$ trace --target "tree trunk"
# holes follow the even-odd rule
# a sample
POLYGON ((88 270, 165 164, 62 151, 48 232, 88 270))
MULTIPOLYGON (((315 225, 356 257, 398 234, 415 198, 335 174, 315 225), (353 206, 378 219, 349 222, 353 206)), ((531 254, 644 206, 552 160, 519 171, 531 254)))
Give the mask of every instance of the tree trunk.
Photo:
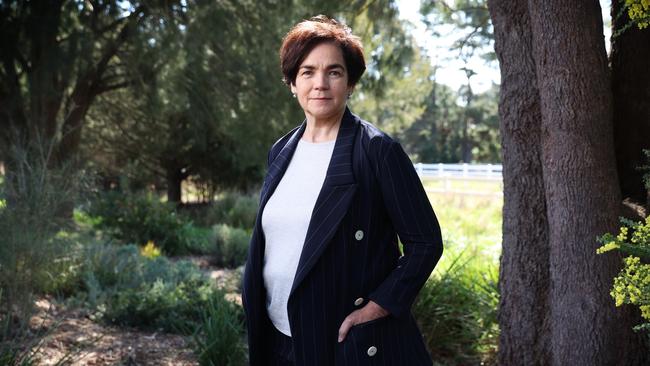
POLYGON ((597 1, 568 2, 559 0, 528 1, 533 38, 533 55, 536 65, 542 120, 541 142, 543 171, 549 228, 550 262, 550 342, 553 365, 631 365, 638 361, 640 349, 637 337, 633 332, 631 319, 616 309, 609 293, 613 279, 621 264, 617 256, 596 255, 596 236, 616 229, 620 198, 613 144, 612 111, 612 98, 607 60, 603 38, 601 10, 597 1))
MULTIPOLYGON (((636 168, 642 165, 647 165, 642 152, 643 149, 650 149, 650 75, 647 71, 647 64, 650 59, 650 29, 640 30, 634 25, 616 38, 613 38, 610 59, 612 71, 612 84, 614 116, 614 136, 617 165, 620 182, 620 187, 624 198, 628 197, 637 203, 648 206, 647 193, 642 180, 643 173, 636 168)), ((615 34, 630 21, 626 11, 618 20, 616 16, 625 2, 620 0, 612 0, 612 30, 615 34)))
POLYGON ((526 1, 490 0, 488 4, 495 32, 495 48, 501 67, 501 86, 499 108, 504 183, 503 238, 499 280, 500 297, 499 314, 500 335, 499 344, 499 365, 543 365, 551 363, 548 351, 548 325, 545 321, 550 316, 547 296, 549 280, 548 223, 546 217, 546 210, 539 139, 541 124, 539 97, 536 85, 535 65, 532 56, 532 38, 526 1))
POLYGON ((182 198, 181 194, 182 182, 185 178, 182 173, 180 169, 172 168, 167 168, 167 196, 168 202, 172 202, 178 205, 182 203, 182 198))
POLYGON ((469 138, 469 128, 471 116, 470 115, 470 108, 473 97, 473 94, 470 81, 471 76, 468 73, 467 82, 467 100, 465 108, 465 114, 463 124, 461 151, 462 161, 467 164, 471 163, 472 157, 472 145, 469 138))

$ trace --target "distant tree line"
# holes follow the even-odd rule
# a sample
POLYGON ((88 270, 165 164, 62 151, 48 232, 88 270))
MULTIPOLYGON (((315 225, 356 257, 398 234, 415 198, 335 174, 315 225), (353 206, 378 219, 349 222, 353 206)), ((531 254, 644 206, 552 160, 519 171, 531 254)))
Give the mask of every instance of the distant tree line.
POLYGON ((499 162, 499 146, 496 116, 497 88, 476 96, 435 83, 435 70, 427 56, 417 46, 391 0, 343 2, 315 1, 96 1, 62 0, 42 2, 12 0, 0 3, 0 93, 0 159, 5 167, 7 185, 16 182, 19 165, 16 150, 45 160, 49 169, 71 168, 95 171, 104 187, 138 188, 153 187, 164 192, 172 203, 181 201, 181 187, 189 178, 208 200, 216 191, 226 188, 248 189, 258 184, 265 170, 267 150, 274 141, 305 117, 280 79, 278 49, 283 36, 295 22, 321 12, 338 17, 349 24, 365 43, 368 71, 350 102, 353 111, 399 138, 415 160, 429 162, 499 162))

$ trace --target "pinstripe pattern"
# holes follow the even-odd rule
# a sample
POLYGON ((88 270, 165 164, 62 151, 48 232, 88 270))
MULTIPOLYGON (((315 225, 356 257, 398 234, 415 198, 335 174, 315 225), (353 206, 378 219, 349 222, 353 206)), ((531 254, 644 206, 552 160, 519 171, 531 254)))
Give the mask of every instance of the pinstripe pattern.
POLYGON ((271 366, 294 366, 293 347, 291 337, 286 336, 274 327, 272 326, 266 330, 267 333, 265 339, 267 340, 266 359, 265 364, 271 366))
MULTIPOLYGON (((410 310, 413 301, 442 254, 442 242, 438 223, 419 179, 410 161, 399 144, 367 122, 345 110, 324 184, 315 205, 289 299, 288 310, 296 366, 431 365, 431 360, 410 310), (390 312, 389 316, 352 327, 344 343, 336 343, 338 328, 345 317, 354 310, 363 307, 371 299, 390 312), (399 252, 398 235, 404 245, 404 255, 399 252), (368 349, 376 347, 376 354, 369 356, 368 349), (359 306, 354 304, 359 297, 363 300, 359 306)), ((269 168, 260 197, 260 207, 251 240, 243 284, 243 300, 247 318, 250 364, 254 366, 267 365, 263 352, 266 340, 263 329, 270 324, 265 307, 266 296, 262 276, 264 241, 260 218, 265 206, 285 171, 305 128, 304 123, 276 142, 269 152, 269 168)))

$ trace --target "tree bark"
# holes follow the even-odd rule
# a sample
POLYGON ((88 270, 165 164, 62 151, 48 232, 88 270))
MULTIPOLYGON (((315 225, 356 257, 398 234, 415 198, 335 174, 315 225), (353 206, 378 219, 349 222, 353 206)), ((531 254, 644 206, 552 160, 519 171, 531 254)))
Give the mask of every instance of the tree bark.
POLYGON ((167 198, 168 202, 172 202, 178 205, 182 204, 182 181, 187 177, 177 168, 167 168, 167 198))
POLYGON ((539 96, 536 84, 535 65, 532 56, 532 38, 527 5, 524 0, 489 0, 488 4, 494 28, 495 38, 495 48, 501 68, 501 86, 499 108, 504 183, 503 238, 499 280, 500 295, 499 316, 500 335, 499 344, 499 365, 543 365, 551 363, 548 351, 548 325, 545 321, 550 315, 547 300, 549 277, 548 227, 539 140, 541 121, 539 96))
MULTIPOLYGON (((634 25, 612 40, 610 59, 612 72, 612 80, 614 128, 614 136, 617 166, 620 182, 620 187, 624 198, 628 198, 649 208, 648 195, 642 180, 643 173, 636 168, 642 165, 647 165, 642 150, 650 148, 650 75, 647 71, 647 63, 650 58, 650 29, 640 30, 634 25)), ((625 1, 618 0, 612 0, 612 27, 613 35, 631 21, 625 11, 618 19, 617 17, 625 1)))
POLYGON ((612 96, 603 33, 601 10, 597 1, 568 2, 559 0, 528 1, 533 38, 533 48, 542 115, 541 146, 549 228, 550 260, 550 347, 553 365, 632 365, 638 362, 640 348, 630 317, 616 309, 609 293, 613 278, 619 269, 620 261, 616 256, 596 255, 596 237, 617 227, 617 217, 621 201, 614 153, 612 119, 612 96))

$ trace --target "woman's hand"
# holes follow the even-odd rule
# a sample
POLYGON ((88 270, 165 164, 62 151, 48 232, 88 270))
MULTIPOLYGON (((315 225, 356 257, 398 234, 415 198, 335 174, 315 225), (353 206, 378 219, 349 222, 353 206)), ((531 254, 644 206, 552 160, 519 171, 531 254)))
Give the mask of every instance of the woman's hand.
POLYGON ((362 308, 354 311, 347 316, 342 323, 339 329, 338 341, 339 343, 343 341, 351 327, 358 324, 367 322, 389 315, 389 312, 376 303, 371 300, 362 308))

